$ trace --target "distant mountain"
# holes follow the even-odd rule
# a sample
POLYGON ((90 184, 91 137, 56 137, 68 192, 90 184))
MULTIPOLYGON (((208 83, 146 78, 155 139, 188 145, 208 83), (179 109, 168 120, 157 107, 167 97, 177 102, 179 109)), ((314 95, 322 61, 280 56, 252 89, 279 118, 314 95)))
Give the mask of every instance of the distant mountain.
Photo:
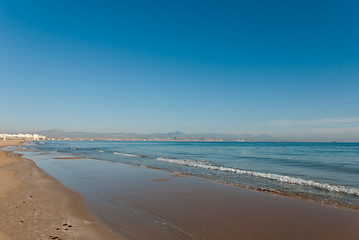
POLYGON ((69 133, 59 129, 53 129, 51 130, 45 130, 37 132, 38 134, 43 135, 47 137, 66 137, 68 134, 69 133))
POLYGON ((261 141, 272 141, 276 140, 272 137, 266 134, 262 134, 256 137, 259 139, 261 139, 261 141))
POLYGON ((58 138, 119 138, 134 137, 138 137, 142 136, 141 134, 131 133, 102 133, 88 132, 84 132, 78 131, 68 132, 58 129, 51 129, 53 130, 49 130, 39 131, 38 133, 45 136, 49 137, 58 138))
POLYGON ((150 139, 177 139, 192 140, 215 139, 221 139, 225 141, 236 141, 240 140, 249 141, 274 141, 275 139, 265 134, 257 136, 246 134, 239 135, 229 134, 212 133, 194 134, 187 134, 179 131, 166 133, 139 134, 137 133, 104 133, 86 132, 76 131, 70 132, 64 131, 60 129, 54 129, 50 130, 45 130, 37 132, 36 133, 49 137, 54 138, 100 138, 104 139, 127 138, 150 139))

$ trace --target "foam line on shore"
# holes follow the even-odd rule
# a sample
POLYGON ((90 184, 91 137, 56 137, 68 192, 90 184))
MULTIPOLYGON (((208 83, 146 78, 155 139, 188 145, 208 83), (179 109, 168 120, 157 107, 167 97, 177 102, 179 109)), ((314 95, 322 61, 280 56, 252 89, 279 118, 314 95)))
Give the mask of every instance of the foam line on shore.
POLYGON ((159 157, 155 159, 163 162, 194 167, 205 169, 225 172, 229 172, 244 175, 246 175, 263 178, 274 180, 281 182, 299 185, 313 187, 332 192, 349 194, 359 196, 359 189, 350 187, 337 185, 333 185, 328 183, 322 183, 310 180, 282 175, 271 173, 267 173, 259 172, 244 170, 239 169, 213 165, 207 162, 201 161, 197 161, 185 159, 175 159, 159 157))
POLYGON ((143 157, 141 155, 126 153, 115 152, 112 154, 117 155, 128 157, 143 157))

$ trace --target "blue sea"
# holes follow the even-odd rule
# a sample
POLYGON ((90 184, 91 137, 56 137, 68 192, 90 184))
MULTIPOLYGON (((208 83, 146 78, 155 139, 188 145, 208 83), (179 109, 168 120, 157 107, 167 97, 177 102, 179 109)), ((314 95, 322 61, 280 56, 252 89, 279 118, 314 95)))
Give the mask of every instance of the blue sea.
MULTIPOLYGON (((48 159, 53 159, 45 166, 54 165, 65 161, 61 159, 56 160, 55 156, 76 156, 88 158, 94 161, 106 161, 108 167, 113 163, 122 163, 139 166, 145 168, 154 168, 165 171, 177 172, 224 183, 287 195, 355 208, 359 208, 359 143, 276 143, 210 142, 121 142, 99 141, 45 141, 28 143, 23 147, 28 151, 20 152, 40 165, 48 159)), ((77 159, 66 159, 67 163, 76 163, 77 159)))

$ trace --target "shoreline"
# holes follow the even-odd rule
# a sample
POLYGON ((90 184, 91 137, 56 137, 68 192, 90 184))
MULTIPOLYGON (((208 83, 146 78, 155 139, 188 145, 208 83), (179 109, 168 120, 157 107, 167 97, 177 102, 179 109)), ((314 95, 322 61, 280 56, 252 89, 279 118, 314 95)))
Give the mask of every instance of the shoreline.
MULTIPOLYGON (((161 150, 153 153, 146 154, 147 149, 136 148, 131 150, 131 144, 124 144, 128 149, 123 152, 113 152, 114 155, 122 155, 118 158, 127 157, 137 157, 118 161, 126 164, 162 170, 162 171, 179 172, 186 175, 197 177, 223 184, 227 184, 248 189, 253 189, 257 191, 270 193, 297 199, 312 201, 333 206, 359 210, 359 189, 354 175, 359 169, 351 169, 350 165, 344 164, 338 167, 332 164, 331 161, 332 154, 322 161, 317 159, 316 162, 311 162, 314 155, 308 155, 309 158, 303 160, 301 156, 297 159, 293 159, 293 164, 289 160, 292 154, 278 159, 274 156, 269 155, 270 161, 264 160, 268 157, 261 158, 260 156, 253 161, 246 160, 247 156, 237 156, 239 159, 238 166, 234 165, 230 162, 223 164, 217 161, 223 156, 216 156, 216 159, 207 161, 205 156, 197 157, 198 163, 195 159, 187 158, 186 156, 162 157, 169 153, 161 150), (288 161, 282 167, 279 163, 284 161, 288 161), (272 168, 275 164, 279 164, 278 169, 272 168), (245 163, 239 163, 243 158, 245 163), (258 165, 262 160, 263 166, 258 165), (143 162, 149 160, 148 163, 142 164, 143 162), (289 171, 283 167, 288 166, 289 171), (313 174, 314 171, 319 174, 313 174), (165 165, 161 165, 163 161, 165 165), (270 166, 272 161, 274 164, 270 166)), ((64 151, 69 153, 72 152, 76 156, 90 158, 92 155, 81 154, 82 149, 71 148, 71 146, 77 146, 82 144, 81 141, 72 144, 71 141, 59 141, 67 144, 70 151, 64 151)), ((114 157, 103 151, 98 151, 108 155, 103 160, 101 156, 93 156, 94 159, 99 158, 99 160, 117 161, 114 157)), ((141 146, 140 142, 132 142, 137 146, 141 146)), ((98 144, 102 145, 107 144, 99 140, 98 144)), ((298 145, 305 148, 308 153, 308 146, 298 145)), ((82 141, 86 145, 92 141, 82 141)), ((347 146, 335 146, 338 148, 343 148, 347 146)), ((328 145, 319 147, 328 148, 328 145)), ((110 142, 111 146, 116 142, 110 142)), ((243 147, 246 149, 252 146, 243 147)), ((355 158, 350 160, 355 162, 355 158)))
MULTIPOLYGON (((187 177, 195 178, 212 183, 224 185, 238 188, 257 192, 267 194, 274 196, 282 197, 299 201, 302 201, 313 204, 317 204, 320 206, 324 206, 343 210, 358 213, 359 215, 359 206, 348 205, 343 203, 333 201, 318 197, 318 198, 309 197, 304 194, 303 195, 299 194, 289 193, 273 189, 268 188, 254 187, 246 185, 218 180, 194 175, 193 174, 185 173, 174 171, 172 171, 165 169, 153 167, 134 164, 121 162, 121 164, 129 165, 130 166, 156 170, 169 173, 176 175, 176 174, 181 175, 187 177)), ((58 157, 54 159, 59 159, 58 157)))
MULTIPOLYGON (((169 227, 172 231, 181 234, 169 239, 245 239, 260 240, 264 238, 277 240, 292 239, 324 239, 328 240, 347 239, 356 240, 359 233, 359 212, 354 210, 286 197, 231 185, 221 184, 194 177, 138 167, 119 163, 116 171, 120 176, 130 171, 130 176, 120 177, 120 182, 128 182, 135 191, 118 191, 116 201, 122 205, 126 205, 126 210, 120 207, 106 206, 106 202, 91 202, 90 206, 101 221, 105 222, 114 229, 122 230, 123 218, 127 218, 126 225, 133 216, 128 213, 128 209, 134 210, 145 218, 151 218, 169 227), (140 181, 132 176, 142 175, 140 181)), ((128 239, 165 239, 163 238, 133 238, 128 239)), ((118 185, 118 188, 125 188, 129 184, 118 185)))
MULTIPOLYGON (((6 219, 6 221, 0 221, 0 240, 37 239, 122 239, 118 235, 114 233, 93 217, 87 208, 83 196, 65 187, 57 180, 43 171, 32 161, 21 157, 21 155, 8 151, 0 150, 0 179, 2 183, 0 189, 0 207, 2 214, 2 219, 6 219)), ((0 141, 0 147, 19 145, 24 141, 8 140, 6 141, 0 141)))
MULTIPOLYGON (((109 227, 115 232, 129 239, 249 239, 258 240, 263 238, 280 240, 289 239, 339 239, 354 240, 359 234, 359 212, 350 208, 311 201, 296 197, 286 196, 276 193, 272 193, 214 181, 193 176, 147 168, 143 168, 135 165, 121 163, 113 165, 116 169, 116 175, 114 179, 110 179, 111 184, 104 184, 109 192, 103 192, 106 197, 112 196, 115 201, 107 202, 100 199, 92 199, 83 192, 70 190, 68 185, 60 183, 62 179, 49 176, 32 161, 22 158, 30 162, 45 175, 50 178, 63 188, 59 191, 68 191, 77 196, 77 200, 88 214, 87 206, 98 221, 109 227), (86 205, 83 200, 86 196, 86 205)), ((54 157, 58 161, 65 161, 71 159, 77 159, 81 164, 99 166, 112 163, 97 161, 91 164, 92 158, 64 157, 54 157)), ((94 239, 116 239, 107 237, 103 238, 98 237, 94 239)), ((61 227, 61 232, 71 233, 61 227)), ((0 232, 0 240, 8 240, 8 238, 1 238, 0 232)), ((75 239, 66 237, 60 239, 75 239)), ((38 239, 52 239, 48 237, 38 239)), ((71 209, 68 205, 67 212, 71 209)), ((0 224, 0 230, 4 227, 0 224)), ((76 225, 72 222, 67 224, 76 225)), ((103 195, 98 193, 94 195, 103 195)))

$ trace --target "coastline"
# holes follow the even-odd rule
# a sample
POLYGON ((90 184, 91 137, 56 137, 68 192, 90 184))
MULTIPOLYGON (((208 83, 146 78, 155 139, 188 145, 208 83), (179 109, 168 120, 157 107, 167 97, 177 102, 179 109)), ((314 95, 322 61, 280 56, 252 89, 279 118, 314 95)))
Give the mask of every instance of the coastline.
MULTIPOLYGON (((9 205, 0 205, 0 209, 6 209, 4 216, 13 222, 0 223, 0 228, 8 237, 11 230, 16 231, 11 239, 47 239, 58 236, 62 239, 115 239, 110 231, 100 224, 89 215, 82 196, 86 196, 86 204, 98 220, 122 236, 129 239, 240 239, 248 240, 273 239, 279 240, 290 239, 335 239, 356 240, 359 233, 359 211, 321 204, 240 187, 206 180, 196 177, 120 163, 116 164, 73 156, 55 157, 56 161, 67 161, 71 159, 77 159, 77 165, 68 165, 76 171, 76 167, 93 169, 98 175, 89 172, 87 176, 97 180, 99 175, 110 182, 100 184, 103 192, 94 192, 91 184, 90 195, 96 195, 95 200, 82 192, 69 190, 70 185, 63 183, 59 177, 61 174, 49 176, 37 167, 33 161, 22 158, 11 152, 6 152, 15 162, 0 169, 6 171, 16 171, 15 177, 21 175, 21 186, 7 192, 8 196, 2 199, 13 197, 17 199, 12 206, 11 200, 7 200, 9 205), (39 172, 40 180, 36 183, 43 186, 43 192, 36 195, 51 195, 54 199, 43 199, 42 207, 53 208, 52 203, 64 208, 60 213, 50 213, 56 218, 47 221, 48 226, 43 225, 42 230, 38 227, 40 217, 35 222, 35 210, 29 209, 31 215, 28 220, 20 219, 19 211, 29 203, 35 200, 35 194, 28 191, 26 176, 39 172), (113 199, 110 203, 98 198, 102 196, 113 199), (104 175, 102 170, 107 170, 108 165, 112 169, 104 175), (44 236, 38 237, 40 231, 47 232, 44 236), (79 228, 62 226, 64 224, 70 224, 79 228), (35 231, 37 235, 29 236, 30 231, 35 231), (19 165, 23 170, 16 169, 15 165, 19 165), (52 235, 56 232, 64 235, 52 235), (25 222, 30 220, 25 228, 25 222), (37 231, 31 229, 35 226, 37 231), (112 178, 111 173, 116 173, 112 178), (48 184, 49 179, 52 184, 48 184)), ((0 240, 10 240, 5 236, 0 234, 0 240)), ((45 208, 41 214, 48 212, 45 208)))
MULTIPOLYGON (((14 154, 13 152, 0 150, 0 179, 1 183, 0 192, 0 207, 3 221, 0 221, 0 240, 37 239, 121 239, 119 236, 103 225, 93 217, 86 207, 83 196, 67 188, 55 179, 36 166, 34 162, 30 160, 22 158, 19 154, 14 154)), ((8 141, 0 141, 0 148, 12 145, 20 145, 23 141, 8 141)))
MULTIPOLYGON (((120 181, 116 183, 117 189, 124 189, 130 185, 132 190, 121 190, 117 192, 116 201, 127 208, 117 207, 100 201, 89 204, 97 217, 115 230, 123 231, 124 235, 132 239, 234 239, 253 240, 272 239, 278 240, 295 239, 356 240, 359 235, 359 212, 355 210, 335 207, 299 199, 290 198, 269 193, 208 181, 200 178, 162 171, 155 169, 145 169, 120 163, 116 171, 120 177, 120 181), (178 234, 172 238, 146 238, 131 235, 122 228, 125 218, 127 226, 132 221, 139 223, 127 209, 134 211, 144 219, 152 219, 166 226, 178 234), (140 180, 135 178, 141 174, 140 180)), ((146 229, 147 237, 157 233, 152 230, 146 229)), ((142 230, 139 227, 136 235, 142 230)), ((147 223, 142 222, 142 226, 147 223)))

